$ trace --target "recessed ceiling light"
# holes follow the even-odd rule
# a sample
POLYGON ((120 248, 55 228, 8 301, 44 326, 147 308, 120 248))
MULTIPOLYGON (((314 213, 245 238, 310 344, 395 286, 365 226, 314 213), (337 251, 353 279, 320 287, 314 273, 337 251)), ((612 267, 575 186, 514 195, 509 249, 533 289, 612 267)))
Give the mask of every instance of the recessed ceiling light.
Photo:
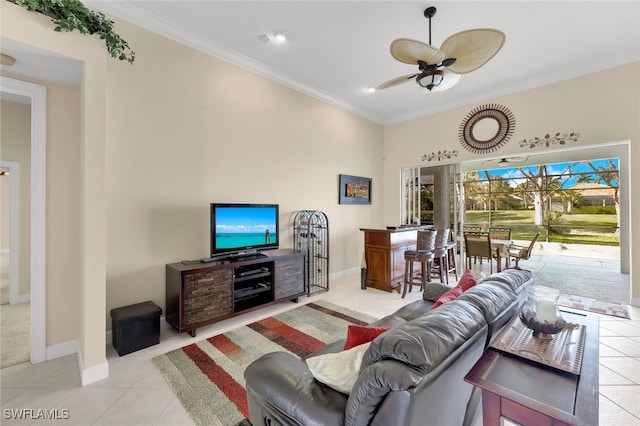
POLYGON ((368 86, 365 90, 367 91, 365 92, 372 93, 376 92, 376 88, 373 86, 368 86))
POLYGON ((274 40, 278 42, 284 42, 287 40, 286 33, 282 30, 277 30, 279 31, 275 31, 273 35, 274 36, 274 40))
POLYGON ((262 42, 266 43, 269 43, 271 40, 271 36, 267 34, 261 34, 260 36, 259 34, 259 38, 262 42))

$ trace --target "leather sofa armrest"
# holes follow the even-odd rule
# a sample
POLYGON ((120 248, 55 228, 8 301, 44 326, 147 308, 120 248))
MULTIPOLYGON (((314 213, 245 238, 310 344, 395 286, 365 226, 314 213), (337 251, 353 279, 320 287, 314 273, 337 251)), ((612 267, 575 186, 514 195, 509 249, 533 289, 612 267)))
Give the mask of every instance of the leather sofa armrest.
POLYGON ((348 395, 342 394, 315 380, 305 363, 298 358, 286 352, 275 352, 264 355, 250 364, 246 369, 244 375, 246 383, 250 420, 254 425, 263 425, 267 417, 272 419, 272 424, 303 425, 343 425, 345 409, 347 404, 348 395))
MULTIPOLYGON (((381 405, 390 394, 400 392, 401 394, 415 387, 423 379, 423 373, 399 361, 393 360, 382 360, 362 370, 359 377, 354 386, 350 395, 346 413, 345 425, 369 425, 377 415, 382 414, 378 412, 381 405)), ((405 412, 409 403, 407 394, 397 401, 405 410, 396 410, 388 406, 386 411, 390 410, 396 414, 397 424, 405 424, 403 412, 405 412)))

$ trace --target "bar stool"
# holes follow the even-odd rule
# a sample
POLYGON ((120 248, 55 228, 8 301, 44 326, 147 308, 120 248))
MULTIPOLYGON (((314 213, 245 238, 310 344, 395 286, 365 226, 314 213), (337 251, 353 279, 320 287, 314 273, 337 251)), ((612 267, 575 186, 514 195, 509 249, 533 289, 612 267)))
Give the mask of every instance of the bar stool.
POLYGON ((458 282, 457 267, 457 246, 458 246, 455 235, 454 233, 450 232, 449 234, 449 238, 447 242, 447 257, 448 273, 454 272, 455 277, 458 282))
POLYGON ((434 255, 434 266, 431 271, 438 274, 441 283, 449 283, 448 274, 449 270, 448 247, 450 230, 448 228, 444 229, 436 229, 436 237, 434 255))
POLYGON ((436 239, 436 231, 430 230, 421 230, 417 232, 416 250, 407 250, 404 252, 405 268, 404 285, 402 298, 406 297, 407 290, 411 292, 413 285, 419 284, 423 291, 429 281, 431 283, 431 266, 434 258, 434 254, 436 239), (414 274, 414 262, 421 262, 421 274, 418 276, 414 274), (420 282, 415 282, 416 279, 420 279, 420 282))

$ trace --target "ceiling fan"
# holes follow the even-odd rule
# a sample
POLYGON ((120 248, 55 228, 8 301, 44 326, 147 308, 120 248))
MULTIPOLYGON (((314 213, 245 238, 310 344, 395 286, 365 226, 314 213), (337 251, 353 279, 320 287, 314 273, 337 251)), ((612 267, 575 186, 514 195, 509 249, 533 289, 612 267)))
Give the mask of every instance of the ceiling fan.
POLYGON ((495 164, 500 167, 505 167, 513 164, 517 164, 522 163, 527 161, 529 157, 527 156, 515 156, 511 157, 506 157, 499 159, 491 159, 483 162, 482 165, 491 164, 495 164))
POLYGON ((447 38, 439 49, 431 45, 431 19, 436 13, 436 7, 429 7, 424 11, 424 15, 429 21, 429 44, 416 40, 405 38, 399 38, 393 41, 390 46, 391 55, 397 60, 401 62, 418 66, 418 72, 398 77, 381 84, 376 89, 383 89, 401 84, 414 79, 424 92, 441 91, 451 88, 459 81, 463 74, 469 73, 481 67, 494 57, 504 44, 505 34, 499 30, 483 28, 461 31, 447 38))

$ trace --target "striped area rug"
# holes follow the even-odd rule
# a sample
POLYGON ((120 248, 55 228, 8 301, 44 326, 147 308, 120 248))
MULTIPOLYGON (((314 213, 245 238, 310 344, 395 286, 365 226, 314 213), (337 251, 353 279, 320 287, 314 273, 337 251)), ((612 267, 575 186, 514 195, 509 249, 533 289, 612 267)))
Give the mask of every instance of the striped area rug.
POLYGON ((254 360, 264 354, 276 351, 287 351, 301 357, 345 337, 348 324, 367 324, 375 318, 325 301, 317 301, 227 332, 189 345, 156 357, 152 360, 196 425, 219 426, 234 426, 249 416, 243 374, 246 367, 254 360))

